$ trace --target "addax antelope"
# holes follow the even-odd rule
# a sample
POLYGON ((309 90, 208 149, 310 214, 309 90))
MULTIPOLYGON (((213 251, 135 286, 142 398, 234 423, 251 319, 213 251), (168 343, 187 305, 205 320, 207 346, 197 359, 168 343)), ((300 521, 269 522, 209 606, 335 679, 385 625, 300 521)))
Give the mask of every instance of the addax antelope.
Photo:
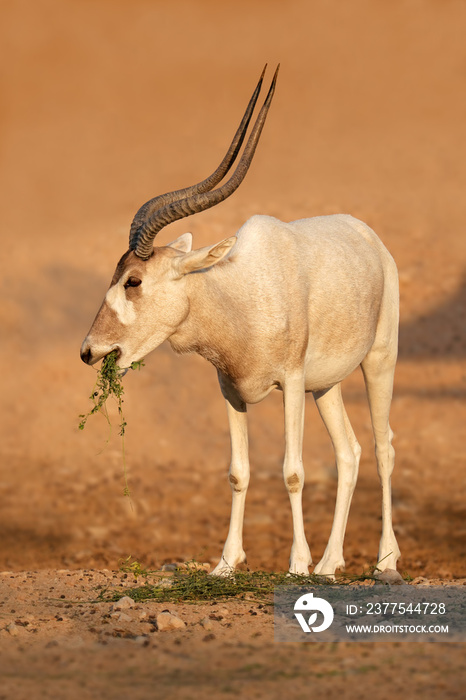
POLYGON ((348 215, 321 216, 287 223, 266 215, 252 216, 235 235, 211 246, 192 251, 192 235, 187 232, 165 247, 153 247, 155 235, 171 222, 209 208, 228 198, 240 185, 250 165, 268 113, 277 77, 276 73, 233 176, 217 188, 238 155, 261 88, 263 73, 224 160, 211 176, 196 185, 153 198, 139 209, 130 227, 129 248, 119 262, 102 305, 80 351, 83 361, 91 365, 117 350, 119 366, 128 367, 167 340, 177 353, 197 352, 215 366, 228 413, 232 451, 229 479, 232 495, 231 523, 221 559, 213 574, 224 574, 246 560, 242 542, 244 508, 249 479, 247 405, 262 401, 274 388, 283 391, 286 446, 283 473, 291 504, 293 529, 289 572, 308 575, 312 557, 305 537, 302 509, 303 472, 302 454, 305 393, 311 391, 335 449, 338 478, 335 514, 328 545, 313 573, 332 576, 337 568, 344 568, 343 542, 350 503, 357 479, 360 449, 342 402, 340 384, 359 365, 365 378, 375 440, 378 471, 382 487, 382 532, 378 556, 379 568, 396 568, 399 551, 392 525, 390 480, 395 461, 389 417, 397 349, 398 319, 398 286, 395 262, 374 232, 365 224, 348 215))

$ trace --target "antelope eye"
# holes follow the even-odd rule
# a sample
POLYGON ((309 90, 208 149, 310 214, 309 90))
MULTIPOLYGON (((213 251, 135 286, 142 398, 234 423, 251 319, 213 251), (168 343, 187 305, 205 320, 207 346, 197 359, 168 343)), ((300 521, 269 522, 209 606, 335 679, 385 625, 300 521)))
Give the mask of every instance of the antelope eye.
POLYGON ((140 285, 141 283, 141 279, 134 277, 129 277, 127 281, 125 282, 124 287, 126 289, 129 287, 136 287, 140 285))

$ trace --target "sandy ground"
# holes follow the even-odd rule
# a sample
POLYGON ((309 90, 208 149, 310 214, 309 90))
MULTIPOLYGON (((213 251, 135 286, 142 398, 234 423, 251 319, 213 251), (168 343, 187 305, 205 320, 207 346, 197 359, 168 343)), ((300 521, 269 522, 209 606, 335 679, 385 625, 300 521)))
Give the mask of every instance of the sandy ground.
MULTIPOLYGON (((164 344, 148 357, 143 371, 126 375, 127 457, 133 509, 124 494, 120 441, 97 419, 81 434, 76 417, 85 411, 95 374, 79 360, 79 349, 121 254, 126 250, 129 224, 136 209, 150 196, 203 179, 219 162, 265 61, 282 64, 277 93, 253 166, 240 190, 221 206, 160 232, 161 245, 190 229, 199 247, 233 234, 250 215, 263 212, 286 220, 339 212, 351 213, 373 226, 392 253, 400 270, 401 314, 400 354, 391 419, 397 455, 393 486, 395 528, 402 552, 399 570, 445 582, 466 577, 464 444, 466 356, 466 177, 465 8, 462 2, 354 0, 350 3, 295 0, 283 3, 137 2, 16 1, 2 3, 1 41, 2 69, 0 223, 5 252, 1 280, 1 445, 0 582, 0 698, 47 697, 120 698, 226 696, 240 692, 246 697, 307 697, 311 691, 334 697, 387 697, 400 692, 431 698, 464 696, 464 650, 461 646, 372 644, 300 647, 274 646, 270 615, 228 602, 212 608, 214 630, 207 631, 198 622, 209 615, 205 605, 177 610, 188 626, 179 632, 149 632, 137 614, 156 615, 150 605, 132 613, 131 633, 119 635, 108 605, 90 603, 102 581, 120 581, 119 562, 130 555, 150 568, 194 558, 213 563, 219 557, 228 526, 230 497, 227 479, 229 441, 226 417, 214 369, 198 356, 178 357, 164 344)), ((283 440, 281 395, 277 393, 250 410, 252 476, 245 522, 245 547, 251 569, 286 570, 291 542, 291 516, 281 474, 283 440)), ((380 492, 374 461, 369 416, 361 377, 357 373, 344 383, 345 404, 364 453, 344 544, 347 569, 356 574, 375 561, 380 530, 380 492)), ((305 526, 315 562, 321 557, 330 531, 336 487, 333 457, 327 436, 309 397, 305 437, 305 526)))
MULTIPOLYGON (((309 698, 310 689, 333 696, 373 698, 374 685, 381 684, 376 694, 383 699, 409 690, 414 697, 463 697, 464 663, 462 644, 349 643, 313 644, 274 643, 273 638, 273 610, 266 602, 251 598, 196 604, 134 603, 124 594, 128 588, 143 583, 130 575, 103 570, 44 570, 40 572, 3 573, 0 613, 5 626, 0 632, 0 646, 2 653, 2 697, 19 699, 32 697, 141 698, 158 697, 197 698, 209 693, 220 699, 233 696, 282 698, 285 689, 291 698, 309 698), (98 602, 98 595, 104 591, 106 595, 118 590, 121 602, 98 602), (167 619, 179 628, 163 629, 167 619)), ((427 586, 425 579, 414 579, 413 586, 427 586)), ((430 580, 431 585, 443 585, 440 580, 430 580)), ((455 583, 460 586, 466 585, 464 578, 455 583)))

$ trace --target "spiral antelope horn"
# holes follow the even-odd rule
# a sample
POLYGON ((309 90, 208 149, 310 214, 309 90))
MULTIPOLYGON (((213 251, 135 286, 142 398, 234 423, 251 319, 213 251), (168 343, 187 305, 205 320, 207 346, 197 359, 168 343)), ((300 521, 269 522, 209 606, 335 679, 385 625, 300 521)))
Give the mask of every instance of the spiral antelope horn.
POLYGON ((156 211, 173 202, 197 194, 209 191, 215 187, 227 174, 234 162, 242 145, 260 92, 267 64, 263 70, 258 83, 249 102, 243 117, 226 154, 219 166, 208 178, 192 186, 163 194, 151 199, 141 206, 134 217, 130 229, 129 246, 132 250, 136 245, 140 229, 156 211))
POLYGON ((222 186, 217 189, 186 196, 161 207, 143 224, 133 239, 131 248, 140 259, 148 259, 152 254, 154 238, 162 228, 179 219, 205 210, 225 200, 239 187, 247 172, 254 155, 268 112, 274 92, 279 68, 279 65, 275 72, 268 94, 256 120, 236 169, 230 179, 222 186))

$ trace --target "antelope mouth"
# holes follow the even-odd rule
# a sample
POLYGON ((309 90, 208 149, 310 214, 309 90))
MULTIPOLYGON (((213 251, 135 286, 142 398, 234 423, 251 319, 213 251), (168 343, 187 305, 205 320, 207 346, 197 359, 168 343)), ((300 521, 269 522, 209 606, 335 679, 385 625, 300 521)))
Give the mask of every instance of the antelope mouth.
POLYGON ((115 347, 109 352, 100 358, 104 361, 108 358, 112 357, 114 359, 116 372, 119 377, 123 377, 128 371, 129 367, 122 367, 119 365, 119 361, 122 355, 122 351, 120 347, 115 347))
POLYGON ((117 364, 122 354, 121 350, 118 346, 114 348, 107 352, 97 353, 95 355, 90 344, 85 340, 81 348, 80 354, 82 361, 90 366, 94 365, 100 361, 103 360, 113 354, 115 354, 115 361, 117 364))
POLYGON ((104 359, 112 355, 114 356, 116 365, 117 375, 121 378, 125 376, 131 367, 132 366, 123 367, 119 365, 119 361, 123 353, 120 347, 116 347, 106 354, 103 358, 104 359))
POLYGON ((109 352, 105 354, 104 359, 110 356, 110 355, 114 355, 115 356, 115 360, 117 363, 122 354, 121 348, 117 347, 115 348, 114 348, 109 352))

